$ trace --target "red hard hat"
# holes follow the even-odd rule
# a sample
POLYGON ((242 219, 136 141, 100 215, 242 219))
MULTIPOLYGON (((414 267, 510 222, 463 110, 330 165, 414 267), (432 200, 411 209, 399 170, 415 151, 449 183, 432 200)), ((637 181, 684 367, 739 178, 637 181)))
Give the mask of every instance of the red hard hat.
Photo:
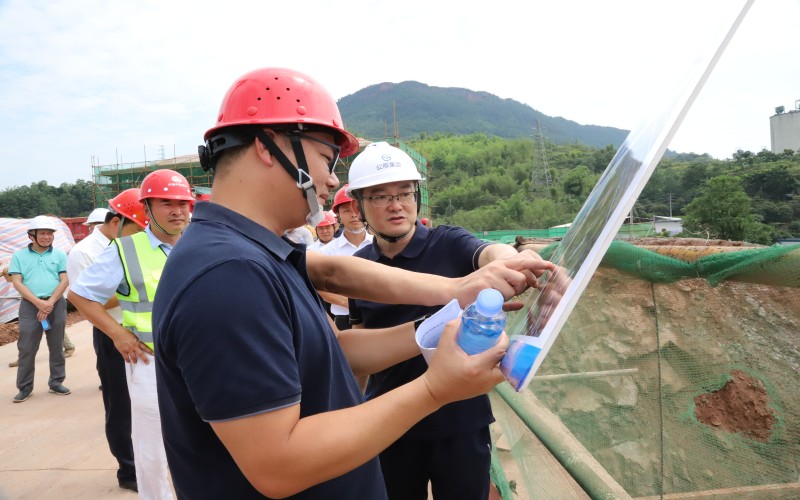
POLYGON ((317 228, 322 227, 334 225, 336 222, 336 217, 332 211, 327 211, 323 214, 325 215, 323 221, 316 225, 317 228))
POLYGON ((421 218, 420 221, 423 224, 421 225, 427 226, 429 221, 428 220, 427 218, 421 218))
POLYGON ((248 73, 236 80, 223 99, 218 116, 216 125, 205 133, 204 138, 207 142, 217 130, 235 125, 262 125, 301 124, 321 126, 332 129, 336 136, 336 144, 341 147, 340 157, 346 157, 358 151, 358 140, 344 129, 340 113, 335 101, 325 88, 308 76, 295 70, 280 68, 262 68, 248 73))
POLYGON ((115 197, 109 201, 109 209, 114 212, 118 213, 131 220, 144 229, 149 221, 145 213, 143 203, 139 200, 140 192, 139 188, 130 188, 120 193, 115 197))
POLYGON ((167 169, 153 171, 146 176, 142 182, 139 200, 142 201, 149 198, 155 198, 177 200, 183 200, 194 202, 194 198, 189 183, 184 176, 175 171, 167 169))
POLYGON ((333 204, 331 210, 335 213, 338 206, 354 200, 348 196, 346 192, 348 186, 346 183, 335 195, 333 204))

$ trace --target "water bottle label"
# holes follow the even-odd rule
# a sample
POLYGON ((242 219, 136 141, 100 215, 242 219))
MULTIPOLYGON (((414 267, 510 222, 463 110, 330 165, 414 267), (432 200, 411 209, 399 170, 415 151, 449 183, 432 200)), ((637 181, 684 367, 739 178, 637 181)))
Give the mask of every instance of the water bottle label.
POLYGON ((519 391, 522 387, 541 351, 541 348, 513 339, 506 354, 501 361, 500 368, 502 373, 515 390, 519 391))

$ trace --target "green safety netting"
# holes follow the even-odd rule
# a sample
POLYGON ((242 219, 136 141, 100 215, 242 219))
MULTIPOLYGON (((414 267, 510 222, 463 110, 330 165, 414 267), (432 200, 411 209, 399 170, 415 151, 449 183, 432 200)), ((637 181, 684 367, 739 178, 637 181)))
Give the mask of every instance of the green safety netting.
MULTIPOLYGON (((800 253, 800 244, 715 253, 684 260, 615 240, 530 386, 518 395, 505 383, 491 395, 497 422, 494 426, 494 479, 503 498, 675 498, 800 498, 800 253)), ((544 257, 551 256, 556 244, 539 251, 544 257)))

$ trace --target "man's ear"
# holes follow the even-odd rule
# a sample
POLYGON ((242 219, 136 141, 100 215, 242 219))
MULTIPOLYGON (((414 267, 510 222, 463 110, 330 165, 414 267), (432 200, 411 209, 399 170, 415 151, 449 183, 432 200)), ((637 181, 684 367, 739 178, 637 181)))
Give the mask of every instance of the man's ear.
MULTIPOLYGON (((274 162, 274 157, 262 142, 259 138, 255 138, 256 153, 259 158, 264 164, 268 166, 272 166, 274 162)), ((270 129, 263 129, 263 131, 274 143, 277 135, 275 131, 270 129)))

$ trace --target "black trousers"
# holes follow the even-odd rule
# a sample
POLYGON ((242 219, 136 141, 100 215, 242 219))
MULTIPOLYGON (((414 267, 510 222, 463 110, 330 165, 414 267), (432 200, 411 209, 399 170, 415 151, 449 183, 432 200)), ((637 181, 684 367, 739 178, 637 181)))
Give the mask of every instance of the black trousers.
POLYGON ((379 455, 381 467, 388 494, 389 500, 426 500, 428 496, 428 483, 430 480, 434 500, 487 500, 490 488, 491 439, 488 426, 472 433, 455 437, 432 439, 415 439, 401 438, 391 445, 379 455))
POLYGON ((131 437, 131 404, 128 389, 125 370, 125 362, 121 355, 115 347, 113 341, 104 333, 94 326, 93 331, 93 343, 97 358, 96 366, 102 388, 102 394, 105 412, 105 432, 111 453, 117 459, 119 466, 117 477, 119 481, 136 481, 133 449, 131 437))

